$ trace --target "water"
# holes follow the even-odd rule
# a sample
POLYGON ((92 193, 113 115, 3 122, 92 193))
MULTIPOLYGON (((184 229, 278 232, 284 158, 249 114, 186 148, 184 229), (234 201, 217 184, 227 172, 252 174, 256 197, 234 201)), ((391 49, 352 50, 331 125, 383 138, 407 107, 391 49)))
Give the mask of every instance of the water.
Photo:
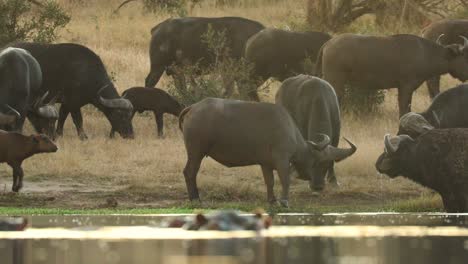
POLYGON ((34 216, 30 218, 33 227, 23 232, 0 232, 0 263, 45 263, 49 264, 100 263, 177 263, 238 264, 263 263, 267 264, 286 263, 455 263, 468 263, 468 214, 326 214, 322 215, 299 214, 295 215, 277 215, 274 220, 276 225, 270 229, 259 233, 246 231, 236 232, 200 232, 177 229, 162 229, 157 227, 167 216, 148 215, 144 216, 117 215, 113 216, 34 216), (101 228, 89 226, 106 226, 101 228))

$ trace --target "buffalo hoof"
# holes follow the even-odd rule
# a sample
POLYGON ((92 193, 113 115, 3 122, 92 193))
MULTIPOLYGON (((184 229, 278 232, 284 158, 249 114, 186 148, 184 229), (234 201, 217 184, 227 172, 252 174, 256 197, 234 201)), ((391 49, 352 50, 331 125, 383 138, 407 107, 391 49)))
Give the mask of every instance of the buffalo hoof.
POLYGON ((330 183, 329 181, 329 186, 336 189, 339 188, 340 188, 340 183, 336 181, 331 181, 330 183))
POLYGON ((80 140, 84 141, 88 139, 88 136, 87 135, 83 133, 84 134, 79 134, 79 136, 80 140))
POLYGON ((21 187, 15 186, 12 187, 12 192, 17 193, 19 192, 20 188, 21 187))

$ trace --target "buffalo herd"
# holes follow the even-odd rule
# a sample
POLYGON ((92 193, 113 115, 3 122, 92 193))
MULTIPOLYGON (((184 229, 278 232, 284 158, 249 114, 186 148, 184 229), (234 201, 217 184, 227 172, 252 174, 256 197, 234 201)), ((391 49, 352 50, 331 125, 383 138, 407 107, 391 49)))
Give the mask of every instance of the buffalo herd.
POLYGON ((436 22, 423 29, 422 36, 403 34, 388 36, 345 34, 334 36, 320 32, 294 32, 264 27, 260 22, 238 17, 206 18, 189 17, 166 20, 152 28, 149 50, 151 69, 145 80, 145 87, 133 87, 119 94, 100 57, 87 47, 74 43, 51 44, 17 42, 9 44, 0 51, 0 129, 0 162, 5 162, 13 168, 13 191, 18 192, 22 186, 23 173, 21 166, 23 160, 35 154, 58 151, 52 140, 62 135, 65 120, 70 113, 79 137, 86 140, 81 108, 88 104, 93 105, 104 114, 111 126, 110 136, 114 138, 115 132, 124 138, 134 138, 132 120, 136 112, 151 111, 155 114, 158 136, 163 137, 163 114, 168 113, 178 117, 187 155, 187 162, 183 172, 190 201, 200 199, 197 183, 197 175, 204 157, 210 157, 228 167, 260 165, 267 189, 267 198, 270 203, 277 203, 274 192, 274 170, 278 173, 282 190, 278 204, 288 207, 290 180, 293 173, 307 182, 314 193, 323 190, 326 181, 332 186, 338 185, 333 164, 352 156, 358 148, 346 138, 349 148, 338 148, 341 126, 340 104, 346 89, 398 89, 399 128, 396 136, 384 135, 384 151, 377 160, 376 170, 391 177, 404 176, 436 191, 441 195, 446 210, 450 212, 468 212, 468 150, 468 92, 468 86, 463 84, 439 94, 440 76, 447 73, 462 82, 468 79, 468 20, 449 19, 436 22), (162 89, 155 88, 164 73, 173 77, 177 89, 186 89, 186 75, 175 67, 182 65, 198 65, 201 74, 216 62, 206 39, 210 32, 222 33, 229 57, 236 60, 244 60, 253 66, 247 81, 234 78, 224 82, 226 94, 230 95, 235 86, 253 101, 207 98, 185 107, 162 89), (426 111, 419 113, 411 112, 412 93, 426 81, 433 102, 426 111), (261 102, 256 89, 271 77, 282 82, 273 103, 261 102), (39 134, 26 137, 21 134, 26 117, 39 134), (60 104, 59 112, 55 108, 56 103, 60 104))

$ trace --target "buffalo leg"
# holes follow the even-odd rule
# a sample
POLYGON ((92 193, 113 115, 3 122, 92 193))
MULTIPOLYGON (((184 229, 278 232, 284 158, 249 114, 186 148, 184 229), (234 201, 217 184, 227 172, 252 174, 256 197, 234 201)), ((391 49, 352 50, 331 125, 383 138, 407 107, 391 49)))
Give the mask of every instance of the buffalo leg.
POLYGON ((328 170, 327 177, 328 182, 333 186, 338 187, 339 185, 338 181, 337 180, 334 168, 334 162, 332 162, 328 170))
POLYGON ((412 97, 414 89, 412 89, 408 87, 402 87, 404 88, 400 89, 399 88, 398 95, 399 115, 400 117, 405 114, 411 111, 411 107, 412 97))
POLYGON ((271 204, 275 204, 276 202, 276 198, 274 192, 274 178, 273 169, 269 167, 263 166, 261 166, 264 179, 267 189, 267 198, 269 203, 271 204))
POLYGON ((277 163, 277 170, 278 174, 282 187, 282 191, 281 198, 280 202, 282 206, 287 207, 289 207, 288 199, 289 199, 290 178, 289 175, 289 162, 281 162, 277 163))
POLYGON ((436 95, 440 93, 440 76, 437 76, 426 81, 426 83, 428 90, 430 98, 433 99, 436 95))
POLYGON ((63 134, 63 132, 64 124, 68 116, 69 112, 68 107, 67 109, 66 105, 62 104, 60 107, 59 114, 59 116, 57 124, 57 128, 56 132, 57 136, 62 136, 63 134))
POLYGON ((21 167, 21 163, 14 163, 9 165, 13 168, 13 183, 12 190, 13 192, 17 192, 22 188, 23 184, 23 175, 24 175, 23 171, 21 167))
POLYGON ((83 120, 81 111, 79 108, 76 110, 71 111, 72 118, 76 128, 78 135, 79 136, 81 140, 85 140, 88 138, 83 129, 83 120))
POLYGON ((154 113, 156 121, 158 136, 162 138, 163 136, 163 113, 160 113, 156 111, 154 111, 154 113))
POLYGON ((196 200, 200 200, 198 190, 196 178, 201 164, 202 158, 203 156, 192 157, 188 154, 188 160, 183 172, 184 174, 187 189, 190 201, 196 200))

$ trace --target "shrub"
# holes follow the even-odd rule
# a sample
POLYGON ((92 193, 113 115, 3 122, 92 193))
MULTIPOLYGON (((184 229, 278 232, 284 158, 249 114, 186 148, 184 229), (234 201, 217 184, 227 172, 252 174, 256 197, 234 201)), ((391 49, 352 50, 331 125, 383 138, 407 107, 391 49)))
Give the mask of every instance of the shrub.
POLYGON ((34 1, 38 7, 34 9, 30 1, 26 0, 0 0, 0 46, 15 41, 26 40, 40 42, 50 42, 55 40, 57 36, 57 30, 66 26, 70 22, 70 17, 57 3, 50 1, 40 4, 34 1))
POLYGON ((208 97, 245 99, 248 92, 245 87, 251 87, 249 78, 253 67, 243 59, 237 60, 230 57, 230 51, 226 44, 225 32, 214 31, 210 26, 207 31, 202 37, 202 42, 205 44, 213 62, 209 67, 202 66, 203 61, 194 64, 186 64, 170 67, 175 76, 181 76, 180 80, 174 82, 168 89, 170 94, 186 105, 190 105, 208 97), (234 89, 235 83, 242 86, 238 87, 239 93, 227 93, 226 89, 230 84, 234 89))
POLYGON ((345 93, 341 103, 342 107, 345 111, 352 112, 359 114, 366 114, 375 113, 384 102, 385 100, 385 90, 364 89, 348 86, 345 87, 345 93))

